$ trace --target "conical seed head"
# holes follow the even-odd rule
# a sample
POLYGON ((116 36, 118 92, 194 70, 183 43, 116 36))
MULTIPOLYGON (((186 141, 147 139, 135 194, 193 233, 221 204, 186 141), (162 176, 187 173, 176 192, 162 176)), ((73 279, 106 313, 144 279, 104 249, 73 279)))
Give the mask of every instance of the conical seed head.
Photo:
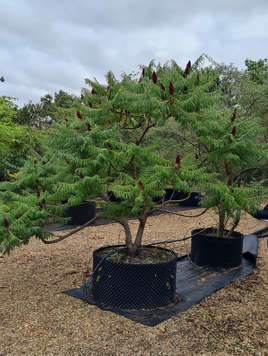
POLYGON ((155 70, 152 75, 152 80, 155 85, 157 82, 157 76, 155 70))
POLYGON ((172 82, 170 80, 169 87, 169 94, 172 95, 174 94, 174 87, 172 82))
POLYGON ((234 126, 232 130, 232 135, 235 136, 236 134, 236 127, 234 126))
POLYGON ((4 224, 7 229, 8 229, 9 225, 8 221, 5 217, 4 222, 4 224))
POLYGON ((181 158, 179 154, 178 154, 176 158, 176 162, 178 166, 179 169, 180 167, 181 158))

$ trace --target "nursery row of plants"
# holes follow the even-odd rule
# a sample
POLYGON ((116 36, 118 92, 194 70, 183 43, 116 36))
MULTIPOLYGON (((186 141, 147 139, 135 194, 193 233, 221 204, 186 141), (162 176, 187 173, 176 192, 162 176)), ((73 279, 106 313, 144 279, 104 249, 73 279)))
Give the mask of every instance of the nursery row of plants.
MULTIPOLYGON (((267 60, 246 61, 247 69, 243 74, 231 66, 215 65, 203 66, 204 55, 193 64, 189 61, 183 69, 174 60, 163 65, 152 62, 141 67, 138 73, 125 74, 117 80, 111 71, 107 75, 105 84, 86 78, 87 89, 83 89, 80 99, 62 92, 55 96, 59 104, 53 103, 52 97, 46 96, 37 108, 32 103, 18 111, 10 98, 2 97, 1 109, 4 113, 1 119, 1 154, 5 157, 6 167, 2 168, 2 181, 0 185, 0 251, 7 254, 14 248, 28 243, 33 235, 46 244, 59 242, 77 232, 81 227, 59 238, 44 230, 45 226, 52 223, 67 224, 66 209, 86 201, 99 206, 98 213, 83 226, 87 226, 97 219, 111 219, 121 225, 125 233, 125 243, 121 252, 120 262, 129 263, 142 259, 142 238, 148 217, 155 211, 170 212, 170 204, 176 204, 180 200, 164 199, 167 189, 182 191, 187 195, 194 191, 202 192, 202 213, 213 208, 218 216, 217 224, 205 231, 206 235, 240 241, 240 259, 237 264, 241 263, 242 235, 235 231, 243 211, 256 211, 267 198, 267 187, 266 183, 268 160, 267 128, 264 122, 266 111, 258 116, 252 111, 256 102, 266 105, 263 96, 267 95, 267 60), (135 234, 131 231, 128 220, 132 216, 140 221, 135 234), (52 123, 40 119, 41 110, 48 110, 52 123), (38 113, 38 125, 34 124, 35 116, 27 117, 36 109, 38 113), (252 95, 250 104, 246 99, 247 95, 252 95), (16 152, 23 147, 19 158, 16 152), (113 202, 109 196, 111 192, 115 198, 113 202), (12 172, 11 163, 17 169, 12 172), (12 159, 8 160, 8 153, 12 159)), ((155 259, 161 263, 162 249, 155 259)), ((205 232, 201 229, 194 234, 201 235, 205 232)), ((168 250, 167 255, 174 259, 168 250)), ((155 247, 151 252, 155 255, 155 247)))

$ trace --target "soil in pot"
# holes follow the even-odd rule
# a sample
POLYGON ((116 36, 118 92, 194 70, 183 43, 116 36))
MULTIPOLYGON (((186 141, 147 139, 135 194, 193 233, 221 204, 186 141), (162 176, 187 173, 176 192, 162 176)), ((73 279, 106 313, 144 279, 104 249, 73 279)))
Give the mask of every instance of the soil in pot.
POLYGON ((193 263, 199 266, 210 266, 216 268, 232 268, 241 265, 242 261, 243 237, 241 233, 237 232, 233 232, 230 237, 217 237, 213 228, 209 228, 203 231, 205 229, 196 229, 192 231, 191 250, 190 257, 193 263))
POLYGON ((96 216, 96 206, 94 203, 84 202, 76 206, 74 206, 68 207, 68 208, 65 214, 66 217, 70 217, 70 219, 68 222, 69 225, 82 225, 84 224, 96 216))
POLYGON ((175 301, 176 291, 176 274, 177 256, 175 252, 164 248, 145 246, 141 248, 137 256, 133 259, 126 256, 126 249, 121 246, 107 246, 94 251, 93 256, 93 265, 94 269, 92 294, 96 302, 105 306, 109 306, 124 309, 152 309, 166 306, 175 301), (105 258, 106 254, 111 254, 110 256, 105 258))

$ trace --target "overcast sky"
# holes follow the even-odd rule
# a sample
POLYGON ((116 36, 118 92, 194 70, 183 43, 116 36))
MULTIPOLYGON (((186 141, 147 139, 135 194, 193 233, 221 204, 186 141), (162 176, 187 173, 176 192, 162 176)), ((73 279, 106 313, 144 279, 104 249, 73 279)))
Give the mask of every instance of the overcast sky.
POLYGON ((0 84, 0 95, 9 95, 19 99, 17 103, 21 105, 30 101, 38 102, 41 96, 48 93, 53 94, 61 89, 79 95, 81 87, 85 87, 84 78, 96 78, 103 83, 106 72, 112 70, 118 78, 122 72, 128 73, 139 70, 139 64, 148 64, 151 59, 162 62, 173 59, 183 67, 189 59, 194 62, 203 52, 214 58, 217 62, 232 63, 240 68, 244 68, 244 60, 247 58, 255 60, 268 57, 268 0, 120 0, 0 0, 0 76, 4 76, 6 81, 0 84))

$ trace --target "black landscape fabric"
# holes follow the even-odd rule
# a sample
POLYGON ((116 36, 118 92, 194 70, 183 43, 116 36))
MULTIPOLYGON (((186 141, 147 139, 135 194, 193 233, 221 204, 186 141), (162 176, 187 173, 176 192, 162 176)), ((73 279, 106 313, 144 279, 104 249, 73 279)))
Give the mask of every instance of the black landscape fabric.
POLYGON ((99 306, 101 309, 113 312, 126 317, 134 321, 147 326, 155 326, 160 323, 177 314, 186 310, 192 306, 199 303, 203 299, 232 282, 244 278, 252 273, 256 266, 256 262, 258 251, 258 239, 256 234, 251 234, 244 237, 242 265, 240 267, 229 270, 224 270, 220 271, 206 267, 201 267, 193 265, 187 256, 178 257, 177 265, 176 290, 180 300, 174 305, 159 309, 149 310, 123 310, 105 307, 96 303, 91 295, 91 282, 90 280, 79 288, 67 290, 63 292, 68 295, 82 300, 90 304, 99 306))

